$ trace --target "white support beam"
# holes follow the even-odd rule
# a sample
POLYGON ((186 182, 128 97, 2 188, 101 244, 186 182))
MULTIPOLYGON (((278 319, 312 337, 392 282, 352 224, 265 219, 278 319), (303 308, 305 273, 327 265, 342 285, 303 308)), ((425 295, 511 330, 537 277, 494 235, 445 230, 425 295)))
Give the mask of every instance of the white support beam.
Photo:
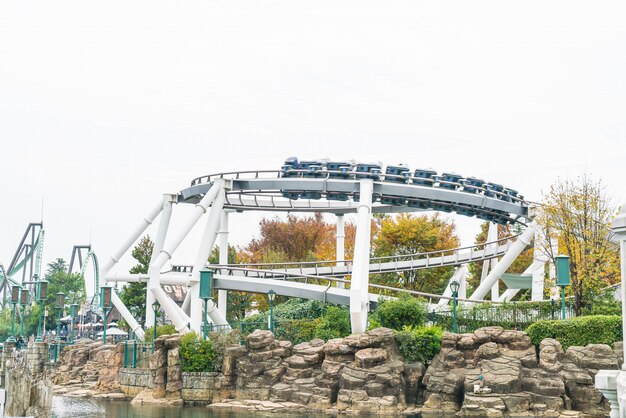
POLYGON ((491 271, 470 297, 469 299, 475 301, 482 301, 489 291, 498 281, 502 275, 510 266, 524 249, 532 242, 536 229, 536 225, 532 222, 512 245, 507 252, 491 271))
MULTIPOLYGON (((162 200, 160 200, 158 205, 156 205, 142 221, 128 238, 118 249, 103 266, 102 272, 102 276, 105 277, 114 265, 118 263, 121 258, 161 212, 162 208, 162 200)), ((144 332, 140 325, 127 308, 116 293, 112 291, 112 303, 118 310, 138 339, 143 340, 144 336, 144 332)), ((106 284, 106 280, 104 280, 102 284, 106 284)))
POLYGON ((371 208, 372 204, 373 182, 371 179, 360 179, 359 196, 359 201, 357 213, 357 226, 354 249, 354 263, 353 272, 350 285, 350 309, 352 333, 364 333, 367 327, 367 318, 369 307, 368 289, 369 279, 370 240, 371 232, 371 219, 372 215, 371 208))
MULTIPOLYGON (((171 219, 173 205, 176 201, 176 195, 168 194, 164 194, 163 199, 162 210, 158 228, 154 243, 153 250, 151 256, 150 264, 152 264, 163 247, 171 219)), ((147 284, 146 289, 145 320, 144 327, 146 328, 154 326, 155 316, 152 306, 155 300, 152 292, 148 290, 150 286, 147 284)))
MULTIPOLYGON (((228 244, 229 222, 229 210, 222 210, 220 222, 219 235, 219 264, 223 265, 228 264, 228 244)), ((225 290, 218 290, 218 310, 225 318, 227 315, 227 306, 228 292, 225 290)))
POLYGON ((217 195, 210 209, 205 228, 193 267, 189 291, 191 293, 190 302, 190 307, 191 329, 199 334, 202 332, 203 316, 203 301, 199 298, 200 284, 200 271, 205 268, 212 248, 215 243, 225 200, 225 193, 223 185, 223 181, 216 181, 214 187, 218 187, 217 195))
MULTIPOLYGON (((342 260, 345 260, 345 220, 343 214, 336 214, 336 254, 337 266, 344 266, 346 263, 342 260)), ((337 282, 336 286, 340 288, 345 288, 345 283, 341 282, 337 282)))
MULTIPOLYGON (((498 238, 498 226, 496 223, 490 222, 488 227, 487 242, 495 243, 498 238)), ((485 279, 488 276, 485 273, 493 270, 498 261, 496 257, 495 259, 488 260, 483 263, 483 270, 482 275, 485 279)), ((491 301, 497 301, 499 297, 499 280, 491 287, 491 301)), ((486 246, 486 250, 495 251, 497 244, 490 244, 486 246)))
POLYGON ((150 276, 149 288, 154 294, 166 314, 174 324, 177 331, 183 333, 188 332, 187 321, 184 316, 180 314, 179 309, 175 302, 168 297, 161 287, 159 280, 160 271, 167 261, 171 259, 172 255, 193 228, 200 218, 207 210, 208 206, 214 201, 222 185, 214 183, 199 203, 195 205, 192 214, 186 223, 168 243, 164 247, 151 265, 148 272, 150 276))

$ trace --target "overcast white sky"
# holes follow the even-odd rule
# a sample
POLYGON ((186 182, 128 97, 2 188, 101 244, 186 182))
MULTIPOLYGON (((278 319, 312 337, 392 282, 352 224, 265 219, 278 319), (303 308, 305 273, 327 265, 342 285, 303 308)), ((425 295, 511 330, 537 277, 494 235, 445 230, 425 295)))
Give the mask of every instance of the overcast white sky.
MULTIPOLYGON (((250 0, 165 2, 161 1, 5 1, 0 2, 0 247, 0 261, 7 265, 28 222, 39 221, 42 197, 46 230, 45 262, 57 257, 69 258, 72 245, 92 241, 101 260, 109 256, 163 193, 179 191, 198 175, 227 170, 279 168, 285 157, 373 160, 446 170, 496 181, 519 190, 528 198, 537 199, 558 176, 571 177, 587 172, 603 178, 617 202, 626 200, 624 160, 626 156, 626 3, 622 1, 482 1, 250 0)), ((244 244, 257 232, 258 215, 242 214, 231 218, 232 242, 244 244)), ((478 221, 458 221, 464 243, 469 244, 478 227, 478 221)), ((181 262, 193 260, 193 239, 174 259, 181 262)))

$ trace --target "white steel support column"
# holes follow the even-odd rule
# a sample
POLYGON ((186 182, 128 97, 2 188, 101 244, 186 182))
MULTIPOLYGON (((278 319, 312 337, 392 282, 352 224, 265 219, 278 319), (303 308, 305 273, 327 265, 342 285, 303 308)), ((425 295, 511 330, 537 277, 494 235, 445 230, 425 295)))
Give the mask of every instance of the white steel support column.
MULTIPOLYGON (((345 264, 344 259, 345 261, 345 222, 343 214, 337 214, 336 217, 337 224, 336 225, 336 260, 338 260, 336 264, 338 266, 344 266, 345 264)), ((337 282, 336 285, 339 288, 345 288, 345 283, 341 282, 337 282)))
POLYGON ((360 200, 358 204, 356 233, 354 251, 353 270, 350 285, 350 309, 352 333, 364 333, 367 327, 367 317, 369 306, 369 297, 368 293, 371 223, 371 214, 373 186, 373 182, 370 178, 360 180, 359 196, 360 200))
MULTIPOLYGON (((610 370, 600 370, 595 379, 595 385, 610 402, 611 408, 610 417, 626 417, 626 362, 625 360, 620 371, 610 370)), ((623 335, 626 335, 626 204, 621 209, 620 213, 615 217, 612 223, 612 229, 619 239, 621 268, 621 299, 622 307, 623 335)), ((626 350, 624 350, 624 359, 626 359, 626 350)))
MULTIPOLYGON (((487 276, 488 272, 493 270, 498 261, 497 258, 492 258, 494 259, 486 260, 483 264, 483 270, 481 276, 481 283, 487 276)), ((496 223, 490 222, 488 227, 488 231, 487 238, 486 242, 493 242, 497 241, 498 237, 498 226, 496 223)), ((491 297, 492 301, 497 301, 499 297, 499 280, 491 287, 491 297)), ((497 247, 497 243, 495 244, 490 244, 485 247, 485 251, 486 250, 496 251, 497 247)))
MULTIPOLYGON (((219 235, 219 264, 223 265, 228 264, 228 243, 229 221, 229 210, 222 210, 220 222, 219 235)), ((228 291, 219 289, 218 292, 218 311, 225 317, 227 317, 227 303, 228 291)))
POLYGON ((507 252, 491 271, 470 297, 469 300, 479 301, 483 300, 486 295, 489 291, 498 281, 502 275, 510 266, 524 249, 532 242, 536 229, 536 225, 532 222, 512 245, 507 252))
MULTIPOLYGON (((150 264, 152 264, 163 247, 171 218, 173 203, 176 203, 176 195, 168 194, 163 195, 163 203, 160 221, 154 243, 153 250, 151 256, 150 264)), ((144 326, 146 328, 154 326, 155 313, 152 308, 152 305, 155 301, 153 293, 149 291, 150 285, 149 283, 146 287, 145 321, 144 326)))
POLYGON ((542 301, 544 298, 545 276, 545 264, 549 261, 544 251, 545 242, 543 239, 543 233, 538 229, 534 238, 534 242, 533 263, 531 264, 532 270, 527 273, 532 275, 531 301, 542 301))
MULTIPOLYGON (((162 200, 160 200, 158 205, 147 215, 129 237, 118 249, 103 266, 101 274, 104 278, 111 269, 141 235, 160 213, 162 209, 162 200)), ((121 300, 114 290, 112 293, 112 302, 126 321, 131 329, 140 340, 143 340, 144 336, 144 332, 140 325, 121 300)), ((103 284, 107 283, 105 279, 103 284)))
POLYGON ((198 250, 196 259, 193 268, 189 291, 191 293, 190 306, 191 329, 200 335, 202 330, 203 318, 203 301, 199 298, 200 284, 200 271, 205 268, 212 248, 216 240, 225 198, 223 183, 216 181, 215 187, 219 188, 215 199, 210 209, 206 224, 205 230, 198 250))
POLYGON ((150 267, 148 273, 151 279, 149 283, 151 285, 150 290, 153 293, 168 317, 172 320, 177 331, 184 333, 188 331, 187 322, 185 318, 179 313, 179 309, 175 302, 169 298, 160 286, 159 277, 161 269, 186 237, 201 217, 206 211, 208 207, 215 199, 222 185, 214 183, 199 203, 194 206, 194 212, 187 222, 161 251, 150 267))

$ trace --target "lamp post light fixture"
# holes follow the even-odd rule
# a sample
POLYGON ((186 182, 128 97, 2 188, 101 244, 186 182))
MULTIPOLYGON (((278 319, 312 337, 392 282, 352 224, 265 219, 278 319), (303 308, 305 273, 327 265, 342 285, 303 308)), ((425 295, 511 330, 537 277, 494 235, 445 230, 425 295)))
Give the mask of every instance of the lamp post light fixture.
POLYGON ((43 342, 43 333, 42 329, 43 317, 44 311, 43 304, 47 297, 47 291, 48 281, 44 280, 40 280, 42 281, 37 281, 36 286, 36 295, 39 302, 39 318, 38 325, 36 342, 43 342))
POLYGON ((9 342, 16 342, 14 334, 14 327, 15 315, 16 307, 19 302, 20 298, 21 286, 19 285, 13 285, 11 288, 12 315, 11 334, 7 340, 9 342))
POLYGON ((159 302, 155 300, 152 304, 152 308, 154 313, 154 317, 153 336, 153 343, 156 341, 157 337, 157 313, 160 307, 160 306, 159 302))
POLYGON ((275 291, 271 288, 268 293, 269 305, 270 310, 269 321, 269 328, 272 333, 274 333, 274 329, 273 308, 273 303, 275 299, 276 295, 275 291))
POLYGON ((458 300, 457 302, 459 287, 460 289, 460 284, 458 281, 454 280, 450 283, 450 287, 452 291, 453 301, 453 332, 457 334, 457 306, 458 300))
POLYGON ((103 310, 103 345, 106 345, 107 316, 108 311, 112 308, 112 286, 104 285, 106 286, 101 286, 101 290, 100 299, 101 307, 103 310))
POLYGON ((561 319, 564 320, 565 318, 565 286, 570 285, 570 257, 566 255, 557 255, 555 259, 557 274, 557 285, 561 287, 561 319))
POLYGON ((27 289, 21 289, 20 294, 21 317, 20 335, 23 339, 24 335, 24 326, 25 312, 26 308, 30 303, 30 294, 27 289))
POLYGON ((60 341, 61 339, 60 335, 61 325, 61 320, 63 311, 65 304, 65 294, 62 292, 58 292, 56 295, 56 308, 58 311, 59 321, 58 319, 57 330, 56 341, 60 341))
POLYGON ((70 343, 74 343, 74 320, 78 313, 79 309, 79 305, 77 304, 71 304, 70 307, 70 321, 71 325, 70 330, 70 343))
POLYGON ((207 337, 207 329, 208 327, 207 320, 208 302, 211 298, 212 287, 213 277, 213 270, 201 270, 200 275, 199 298, 204 301, 203 324, 203 338, 206 339, 207 337))

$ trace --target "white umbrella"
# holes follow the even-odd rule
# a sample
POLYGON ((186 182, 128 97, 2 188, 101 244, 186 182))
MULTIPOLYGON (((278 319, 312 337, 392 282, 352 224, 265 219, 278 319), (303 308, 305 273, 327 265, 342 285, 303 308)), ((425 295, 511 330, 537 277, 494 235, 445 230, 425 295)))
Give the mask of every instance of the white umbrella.
MULTIPOLYGON (((107 329, 107 336, 127 336, 128 334, 124 331, 123 331, 116 327, 112 327, 107 329)), ((103 331, 101 331, 96 335, 101 336, 103 335, 103 331)))

